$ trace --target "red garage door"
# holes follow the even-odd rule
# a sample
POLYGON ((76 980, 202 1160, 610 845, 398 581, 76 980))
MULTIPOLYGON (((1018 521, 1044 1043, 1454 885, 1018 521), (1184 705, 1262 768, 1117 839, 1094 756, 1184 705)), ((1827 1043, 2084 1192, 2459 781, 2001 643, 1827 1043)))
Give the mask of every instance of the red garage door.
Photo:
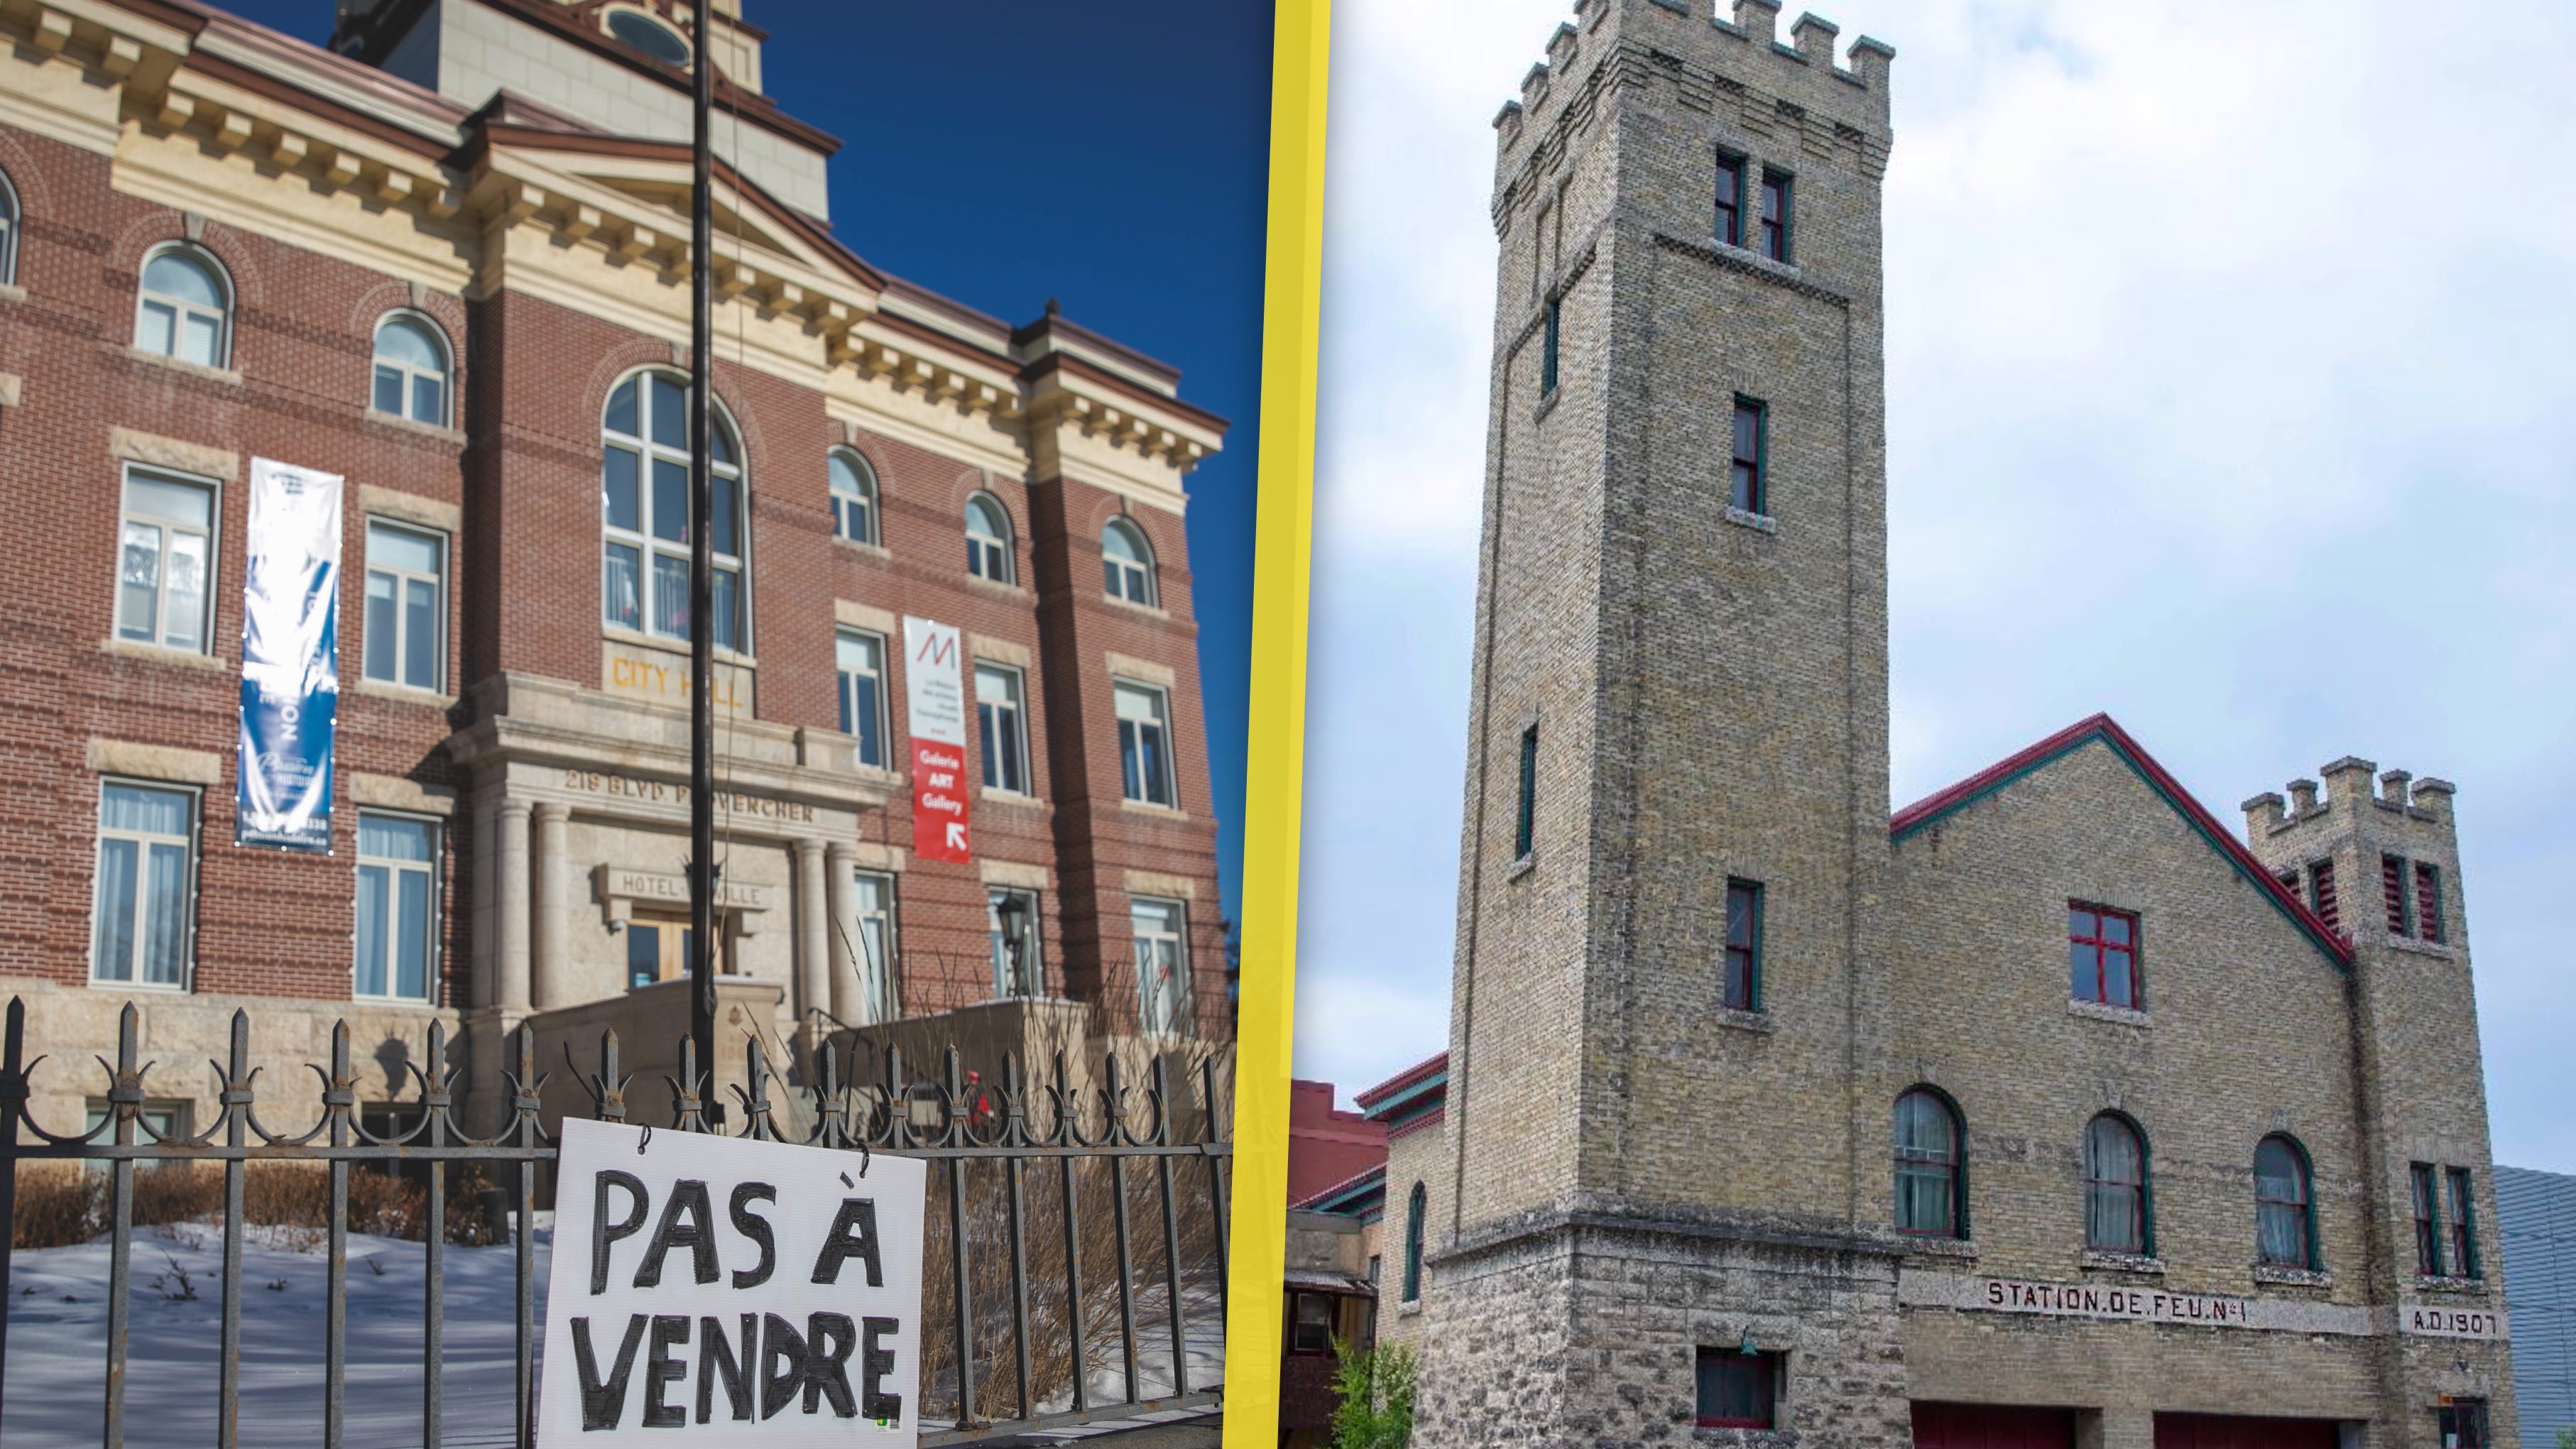
POLYGON ((2155 1423, 2155 1449, 2338 1449, 2339 1435, 2334 1422, 2269 1418, 2158 1414, 2155 1423))
POLYGON ((1915 1449, 2070 1449, 2074 1442, 2073 1415, 2067 1411, 1998 1406, 1916 1403, 1912 1407, 1915 1449))

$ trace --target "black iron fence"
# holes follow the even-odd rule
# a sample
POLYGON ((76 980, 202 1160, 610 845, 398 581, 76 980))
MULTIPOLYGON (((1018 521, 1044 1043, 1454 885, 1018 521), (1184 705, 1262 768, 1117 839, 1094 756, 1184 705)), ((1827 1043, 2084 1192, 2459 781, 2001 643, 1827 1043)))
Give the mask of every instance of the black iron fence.
MULTIPOLYGON (((818 1047, 792 1084, 774 1075, 756 1038, 747 1042, 746 1082, 733 1086, 740 1137, 928 1159, 921 1378, 923 1445, 946 1445, 1222 1402, 1221 1380, 1190 1368, 1193 1341, 1221 1353, 1230 1156, 1218 1057, 1203 1050, 1181 1065, 1195 1091, 1176 1098, 1170 1053, 1153 1053, 1139 1070, 1113 1049, 1070 1064, 1060 1053, 1035 1084, 1009 1059, 998 1085, 963 1071, 952 1048, 938 1080, 909 1076, 899 1052, 887 1051, 864 1083, 845 1078, 841 1051, 818 1047)), ((80 1133, 55 1132, 34 1120, 23 1001, 10 1002, 0 1054, 0 1303, 10 1304, 22 1163, 88 1164, 109 1251, 100 1443, 122 1449, 126 1436, 138 1170, 220 1173, 220 1334, 215 1349, 216 1443, 242 1445, 245 1183, 252 1164, 294 1163, 327 1175, 320 1439, 330 1449, 345 1444, 352 1172, 406 1171, 426 1181, 417 1229, 425 1256, 421 1311, 421 1443, 442 1445, 446 1253, 451 1234, 453 1172, 494 1181, 506 1212, 493 1214, 515 1253, 515 1380, 509 1443, 532 1443, 538 1342, 535 1212, 558 1145, 541 1118, 542 1071, 528 1027, 511 1035, 499 1130, 478 1138, 460 1125, 444 1026, 431 1024, 422 1063, 403 1063, 418 1092, 388 1131, 362 1113, 347 1023, 336 1024, 312 1125, 283 1131, 262 1122, 247 1012, 232 1016, 228 1063, 214 1063, 216 1120, 194 1134, 154 1126, 134 1005, 126 1005, 98 1119, 80 1133)), ((603 1034, 594 1071, 574 1070, 599 1121, 635 1122, 614 1032, 603 1034)), ((684 1039, 666 1127, 715 1133, 707 1077, 684 1039)), ((0 1416, 7 1412, 8 1323, 0 1313, 0 1416)), ((82 1392, 59 1380, 42 1385, 45 1396, 82 1392)))

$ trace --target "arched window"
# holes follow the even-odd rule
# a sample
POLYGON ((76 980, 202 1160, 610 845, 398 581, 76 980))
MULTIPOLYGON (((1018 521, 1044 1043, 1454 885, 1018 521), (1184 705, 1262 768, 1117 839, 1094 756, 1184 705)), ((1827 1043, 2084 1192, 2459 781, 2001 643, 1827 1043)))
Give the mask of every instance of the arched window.
POLYGON ((1964 1171, 1964 1134, 1957 1111, 1945 1097, 1930 1088, 1916 1087, 1897 1098, 1894 1121, 1894 1163, 1897 1228, 1912 1235, 1963 1239, 1967 1237, 1964 1171))
POLYGON ((1104 530, 1102 541, 1106 592, 1111 597, 1150 607, 1155 603, 1154 570, 1150 545, 1141 530, 1126 518, 1111 520, 1104 530))
POLYGON ((684 66, 690 64, 691 52, 685 40, 666 26, 637 11, 620 9, 609 12, 606 18, 607 28, 612 35, 657 59, 673 65, 684 66))
POLYGON ((442 334, 425 319, 411 313, 389 313, 378 326, 374 344, 371 407, 373 411, 433 426, 446 426, 449 391, 448 351, 442 334))
MULTIPOLYGON (((681 374, 656 370, 630 376, 613 390, 603 420, 603 619, 607 625, 678 639, 689 638, 690 515, 686 380, 681 374)), ((720 408, 715 411, 711 450, 712 642, 720 649, 749 651, 745 588, 744 483, 731 425, 720 408)))
POLYGON ((2264 1266, 2313 1271, 2317 1266, 2313 1213, 2312 1175, 2309 1161, 2301 1145, 2286 1135, 2274 1134, 2259 1142, 2254 1162, 2257 1215, 2258 1261, 2264 1266))
POLYGON ((13 186, 5 172, 0 172, 0 286, 14 283, 16 256, 16 242, 20 227, 19 203, 13 186))
POLYGON ((828 459, 828 483, 836 536, 864 544, 879 544, 877 483, 874 471, 863 456, 847 448, 833 450, 828 459))
POLYGON ((138 295, 135 345, 145 351, 211 367, 223 367, 228 357, 231 293, 220 267, 206 254, 186 244, 169 244, 153 252, 145 261, 138 295))
POLYGON ((968 501, 964 510, 969 571, 972 575, 1003 583, 1012 583, 1012 548, 1008 516, 998 501, 988 494, 976 493, 968 501))
POLYGON ((1418 1182, 1413 1185, 1408 1200, 1401 1302, 1418 1302, 1420 1295, 1422 1261, 1427 1212, 1427 1193, 1424 1185, 1418 1182))
POLYGON ((2086 1189, 2086 1248, 2095 1251, 2131 1255, 2152 1254, 2147 1151, 2144 1137, 2133 1123, 2116 1113, 2103 1113, 2089 1123, 2083 1148, 2086 1189))

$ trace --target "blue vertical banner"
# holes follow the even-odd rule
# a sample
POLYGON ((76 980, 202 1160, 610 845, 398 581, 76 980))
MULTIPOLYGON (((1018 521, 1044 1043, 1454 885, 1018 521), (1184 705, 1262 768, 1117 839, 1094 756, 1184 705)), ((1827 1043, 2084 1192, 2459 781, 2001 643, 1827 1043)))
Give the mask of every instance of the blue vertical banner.
POLYGON ((338 688, 336 607, 341 559, 344 478, 256 457, 250 465, 235 843, 327 854, 331 845, 330 811, 338 688))

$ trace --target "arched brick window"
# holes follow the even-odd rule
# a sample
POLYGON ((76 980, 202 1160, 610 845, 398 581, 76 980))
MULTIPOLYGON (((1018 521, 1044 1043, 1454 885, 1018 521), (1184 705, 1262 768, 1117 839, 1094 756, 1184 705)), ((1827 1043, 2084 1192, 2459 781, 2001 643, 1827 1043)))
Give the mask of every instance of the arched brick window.
MULTIPOLYGON (((603 416, 603 622, 608 626, 674 639, 690 638, 690 464, 685 375, 651 368, 628 377, 613 390, 603 416)), ((719 649, 749 652, 744 470, 730 421, 717 406, 710 441, 712 642, 719 649)))
POLYGON ((1959 1113, 1947 1098, 1931 1088, 1917 1087, 1902 1094, 1896 1101, 1893 1139, 1897 1229, 1911 1235, 1966 1239, 1965 1136, 1959 1113))
POLYGON ((2317 1267, 2311 1163, 2301 1145, 2288 1135, 2274 1134, 2261 1140, 2254 1158, 2257 1217, 2258 1261, 2265 1266, 2312 1271, 2317 1267))
POLYGON ((2090 1121, 2084 1142, 2084 1169, 2086 1192, 2086 1249, 2138 1257, 2152 1254, 2147 1143, 2135 1123, 2118 1113, 2105 1112, 2090 1121))
POLYGON ((1404 1247, 1404 1268, 1401 1301, 1409 1303, 1419 1301, 1423 1252, 1427 1213, 1427 1193, 1424 1184, 1417 1182, 1412 1187, 1408 1201, 1404 1247))

